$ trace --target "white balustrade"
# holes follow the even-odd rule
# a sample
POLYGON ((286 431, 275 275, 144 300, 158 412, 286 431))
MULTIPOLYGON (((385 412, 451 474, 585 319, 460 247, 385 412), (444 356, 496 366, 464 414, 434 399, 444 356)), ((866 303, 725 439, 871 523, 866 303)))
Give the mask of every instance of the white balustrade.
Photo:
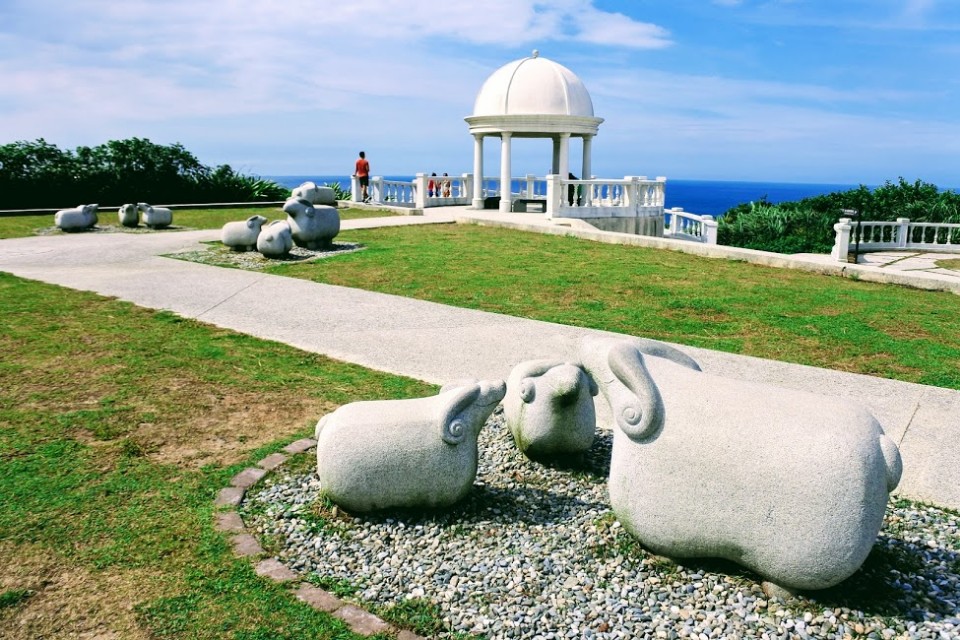
POLYGON ((412 208, 416 206, 416 195, 414 182, 408 182, 391 180, 387 180, 381 177, 375 177, 371 180, 372 198, 373 202, 379 204, 386 204, 391 206, 406 207, 412 208))
POLYGON ((669 216, 664 228, 664 237, 687 240, 709 244, 717 244, 717 221, 710 215, 702 215, 685 212, 682 208, 672 208, 666 212, 669 216))
POLYGON ((556 175, 547 176, 547 217, 564 217, 585 219, 592 218, 621 217, 651 217, 663 215, 666 178, 650 180, 645 177, 627 177, 623 179, 565 179, 556 175))
POLYGON ((835 242, 831 255, 835 260, 846 261, 851 248, 857 246, 859 251, 895 250, 899 249, 948 252, 960 252, 960 224, 948 223, 911 222, 906 218, 899 218, 895 221, 864 221, 857 223, 848 218, 841 218, 834 228, 836 233, 835 242))

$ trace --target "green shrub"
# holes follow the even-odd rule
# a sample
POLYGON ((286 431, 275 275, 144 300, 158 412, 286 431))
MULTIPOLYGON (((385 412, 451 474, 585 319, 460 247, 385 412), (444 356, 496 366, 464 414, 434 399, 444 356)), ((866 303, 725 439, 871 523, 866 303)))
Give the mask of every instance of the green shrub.
POLYGON ((718 221, 718 240, 719 244, 784 253, 828 253, 833 246, 835 234, 833 227, 841 216, 841 209, 855 209, 861 212, 863 220, 894 220, 900 216, 915 221, 960 223, 960 194, 950 190, 940 191, 935 185, 918 180, 912 184, 900 178, 896 184, 890 181, 872 190, 862 185, 855 189, 811 197, 795 202, 772 204, 765 200, 739 205, 728 210, 718 221))
POLYGON ((0 209, 68 207, 88 203, 98 203, 106 206, 134 202, 173 204, 219 202, 244 202, 284 199, 289 191, 275 182, 236 173, 228 164, 212 168, 202 164, 180 144, 160 145, 146 139, 132 138, 126 140, 112 141, 93 147, 79 146, 75 151, 61 150, 42 139, 0 145, 0 209))

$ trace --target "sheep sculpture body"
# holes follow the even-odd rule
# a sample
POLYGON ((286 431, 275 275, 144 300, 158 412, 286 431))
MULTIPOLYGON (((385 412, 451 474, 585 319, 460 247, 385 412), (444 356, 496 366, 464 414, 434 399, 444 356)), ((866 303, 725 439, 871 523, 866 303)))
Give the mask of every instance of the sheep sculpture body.
POLYGON ((118 211, 118 222, 123 226, 133 228, 139 225, 140 212, 138 206, 135 204, 123 204, 118 211))
POLYGON ((610 405, 615 421, 609 488, 612 509, 625 528, 650 550, 669 557, 720 557, 742 564, 779 586, 791 590, 825 589, 853 575, 868 555, 881 527, 889 492, 897 486, 902 468, 899 451, 870 413, 851 401, 709 375, 683 364, 644 355, 631 341, 588 337, 581 342, 581 361, 610 405))
POLYGON ((55 213, 55 226, 64 231, 75 231, 87 229, 94 227, 98 221, 98 204, 89 204, 87 205, 82 205, 69 209, 60 210, 55 213))
POLYGON ((155 229, 164 228, 170 226, 173 220, 172 210, 168 208, 151 206, 147 203, 142 202, 137 205, 142 215, 144 224, 150 228, 155 229))
POLYGON ((505 394, 505 383, 501 380, 463 382, 444 387, 438 395, 425 398, 348 403, 320 419, 316 428, 317 469, 322 493, 347 510, 358 513, 390 508, 434 508, 452 505, 466 496, 476 479, 478 459, 477 440, 481 427, 505 394))
POLYGON ((283 220, 277 220, 262 228, 256 240, 256 247, 258 251, 266 257, 277 258, 284 257, 289 253, 293 246, 291 230, 287 222, 283 220))
POLYGON ((264 216, 254 215, 243 221, 232 221, 225 224, 221 230, 221 242, 235 251, 251 251, 257 249, 257 241, 263 226, 268 220, 264 216))

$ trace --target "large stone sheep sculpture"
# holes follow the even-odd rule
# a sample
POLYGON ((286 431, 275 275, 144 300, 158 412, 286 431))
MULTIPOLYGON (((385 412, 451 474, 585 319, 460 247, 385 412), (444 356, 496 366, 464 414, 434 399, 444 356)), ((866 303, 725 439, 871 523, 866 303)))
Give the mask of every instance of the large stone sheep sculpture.
POLYGON ((329 247, 333 238, 340 232, 340 217, 336 208, 324 205, 314 205, 304 199, 297 199, 291 198, 284 203, 283 210, 288 214, 287 222, 291 229, 293 241, 298 246, 313 250, 329 247))
POLYGON ((615 420, 609 488, 612 509, 625 528, 650 550, 669 557, 720 557, 742 564, 786 590, 816 590, 836 585, 854 573, 868 556, 881 527, 889 492, 897 486, 902 468, 898 449, 869 412, 851 401, 713 376, 661 358, 646 358, 631 341, 603 338, 585 338, 581 343, 581 360, 610 404, 615 420))
POLYGON ((98 204, 89 204, 87 205, 82 205, 69 209, 60 210, 55 213, 55 226, 64 231, 75 231, 92 228, 98 223, 98 204))
POLYGON ((161 207, 155 207, 146 203, 142 202, 137 205, 143 216, 143 223, 148 227, 154 229, 158 229, 167 227, 171 225, 173 220, 172 209, 161 207))
POLYGON ((263 226, 267 221, 266 216, 254 215, 243 221, 232 221, 225 224, 221 230, 221 243, 235 251, 251 251, 256 249, 257 241, 263 226))
POLYGON ((348 404, 321 418, 316 427, 317 468, 322 493, 348 511, 358 513, 390 508, 434 508, 452 505, 466 496, 475 481, 478 459, 477 438, 484 423, 504 396, 505 386, 502 380, 461 383, 446 387, 437 396, 415 399, 359 402, 348 404))
POLYGON ((531 459, 540 460, 583 453, 589 450, 595 440, 596 418, 593 398, 598 392, 595 383, 578 365, 550 360, 537 360, 520 363, 513 369, 507 381, 507 392, 503 403, 505 421, 519 450, 531 459))

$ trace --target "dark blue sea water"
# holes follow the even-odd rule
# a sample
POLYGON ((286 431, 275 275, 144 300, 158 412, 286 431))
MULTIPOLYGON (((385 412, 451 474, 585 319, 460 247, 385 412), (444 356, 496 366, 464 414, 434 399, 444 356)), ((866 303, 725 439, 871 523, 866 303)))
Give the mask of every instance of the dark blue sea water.
MULTIPOLYGON (((798 200, 807 197, 852 189, 859 185, 794 183, 717 181, 668 179, 666 191, 666 208, 681 207, 686 211, 699 214, 720 215, 736 205, 765 198, 772 203, 798 200)), ((322 184, 337 182, 346 190, 350 190, 350 178, 346 176, 318 176, 299 175, 295 176, 264 176, 292 189, 307 180, 322 184)), ((412 180, 413 176, 384 176, 392 180, 412 180)))

